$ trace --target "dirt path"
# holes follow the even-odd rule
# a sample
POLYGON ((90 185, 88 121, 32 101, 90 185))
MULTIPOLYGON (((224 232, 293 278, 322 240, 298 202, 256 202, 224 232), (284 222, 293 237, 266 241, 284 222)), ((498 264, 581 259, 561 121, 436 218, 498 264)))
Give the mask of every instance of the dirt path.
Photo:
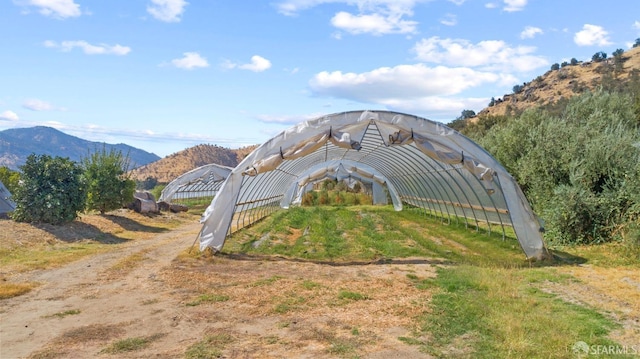
MULTIPOLYGON (((0 329, 0 358, 24 358, 52 343, 59 347, 57 340, 73 344, 75 337, 67 335, 74 329, 90 326, 120 325, 124 320, 150 327, 162 325, 148 313, 161 309, 156 306, 143 306, 146 301, 162 298, 162 310, 170 311, 174 304, 163 287, 154 279, 159 271, 170 263, 177 253, 190 246, 200 227, 199 223, 193 223, 170 232, 158 235, 154 239, 131 243, 117 250, 87 258, 56 269, 25 273, 17 280, 44 283, 28 294, 0 302, 2 325, 0 329), (145 256, 137 263, 132 263, 133 270, 119 277, 118 270, 113 269, 119 262, 137 255, 145 256), (79 311, 77 315, 51 316, 67 311, 79 311)), ((94 356, 97 351, 86 345, 88 351, 70 346, 69 357, 85 357, 81 353, 86 351, 88 357, 94 356)), ((88 343, 75 343, 84 346, 88 343)))
POLYGON ((410 335, 416 318, 427 310, 430 293, 417 289, 407 277, 422 278, 434 276, 434 263, 419 259, 408 259, 383 265, 366 263, 338 266, 288 261, 270 261, 220 256, 210 260, 176 259, 177 255, 191 246, 200 227, 199 223, 190 223, 151 239, 131 242, 113 251, 77 261, 61 268, 26 273, 16 280, 41 282, 40 286, 27 294, 0 302, 0 358, 184 358, 187 350, 205 339, 225 358, 325 358, 344 357, 383 358, 389 357, 424 358, 417 346, 404 343, 401 338, 410 335), (113 354, 104 350, 114 343, 129 338, 146 338, 149 345, 140 349, 113 354), (213 297, 202 297, 203 293, 211 293, 213 297))

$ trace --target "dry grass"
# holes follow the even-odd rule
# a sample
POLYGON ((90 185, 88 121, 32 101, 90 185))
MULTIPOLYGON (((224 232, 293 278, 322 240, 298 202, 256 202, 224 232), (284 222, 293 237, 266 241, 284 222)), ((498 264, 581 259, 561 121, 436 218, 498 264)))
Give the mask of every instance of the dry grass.
MULTIPOLYGON (((549 71, 540 77, 542 82, 538 83, 534 80, 529 83, 521 93, 515 95, 511 94, 509 99, 505 99, 505 101, 494 106, 483 109, 479 114, 484 115, 506 115, 508 107, 518 112, 534 106, 538 106, 555 102, 562 98, 567 99, 577 94, 573 89, 577 84, 582 84, 591 90, 595 89, 593 83, 597 83, 603 76, 596 71, 600 64, 596 63, 592 63, 587 66, 575 65, 577 66, 567 66, 556 71, 549 71), (536 89, 528 93, 526 90, 530 86, 536 86, 536 89)), ((618 79, 621 80, 627 78, 632 70, 636 69, 640 70, 640 46, 626 51, 624 55, 627 59, 623 65, 623 73, 619 75, 618 79)), ((473 121, 478 120, 475 117, 473 121)))

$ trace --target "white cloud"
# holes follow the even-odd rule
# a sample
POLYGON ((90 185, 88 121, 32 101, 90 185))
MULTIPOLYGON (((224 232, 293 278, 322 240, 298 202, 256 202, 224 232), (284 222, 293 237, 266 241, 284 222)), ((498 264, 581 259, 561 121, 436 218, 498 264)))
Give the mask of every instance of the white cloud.
POLYGON ((24 102, 22 106, 27 109, 34 111, 51 111, 57 109, 49 103, 38 99, 29 99, 24 102))
POLYGON ((508 12, 511 12, 522 11, 527 4, 528 0, 504 0, 505 5, 503 9, 508 12))
POLYGON ((635 21, 632 26, 632 28, 637 29, 635 30, 640 30, 640 21, 635 21))
POLYGON ((46 16, 59 19, 63 19, 71 17, 77 17, 81 15, 81 11, 79 5, 72 0, 14 0, 14 3, 21 6, 32 6, 38 8, 38 12, 43 15, 46 16))
POLYGON ((456 15, 452 14, 446 14, 440 21, 443 25, 450 26, 455 26, 457 23, 457 19, 456 15))
POLYGON ((331 20, 332 25, 337 28, 352 34, 357 34, 370 33, 374 35, 379 35, 397 33, 416 33, 417 22, 413 21, 403 20, 398 16, 385 16, 378 13, 353 15, 346 12, 338 12, 331 20))
POLYGON ((579 46, 590 46, 594 45, 605 46, 611 44, 608 37, 608 33, 603 27, 595 25, 588 24, 584 24, 582 30, 578 32, 574 35, 574 42, 579 46))
POLYGON ((0 121, 7 121, 14 122, 19 120, 19 117, 15 112, 8 110, 1 113, 0 114, 0 121))
POLYGON ((463 108, 483 108, 488 102, 488 98, 457 98, 463 91, 489 83, 493 83, 503 85, 517 83, 517 79, 511 76, 477 71, 467 68, 448 68, 443 66, 429 67, 422 64, 413 65, 401 65, 391 68, 385 67, 362 73, 322 72, 317 74, 309 81, 309 87, 314 95, 345 99, 362 103, 381 105, 389 109, 410 113, 425 113, 430 118, 436 117, 453 118, 458 115, 463 108))
POLYGON ((539 27, 526 26, 524 30, 520 33, 520 38, 523 39, 528 39, 533 38, 537 35, 539 34, 543 34, 543 33, 542 29, 538 28, 539 27))
POLYGON ((151 0, 151 4, 147 6, 147 12, 151 15, 158 20, 166 22, 180 22, 185 6, 189 4, 184 0, 151 0))
POLYGON ((418 59, 422 61, 453 66, 478 67, 484 70, 491 70, 524 72, 534 70, 548 65, 547 60, 542 57, 531 55, 537 48, 529 46, 510 47, 505 42, 496 40, 481 41, 475 45, 466 40, 458 39, 442 39, 438 37, 420 40, 414 47, 418 59))
POLYGON ((492 9, 496 8, 499 6, 495 3, 490 2, 485 4, 485 8, 492 9))
POLYGON ((349 99, 366 103, 388 103, 389 101, 414 100, 432 96, 445 96, 458 94, 463 91, 482 84, 499 82, 501 79, 499 75, 487 72, 480 72, 467 68, 429 67, 422 64, 400 65, 393 67, 382 67, 369 72, 359 73, 344 73, 340 71, 329 72, 325 71, 317 74, 310 80, 309 85, 314 94, 349 99))
POLYGON ((184 52, 182 58, 171 60, 172 65, 178 68, 190 70, 197 68, 203 68, 210 67, 206 59, 196 52, 184 52))
POLYGON ((131 47, 123 46, 118 44, 114 45, 101 44, 93 45, 81 40, 77 41, 63 41, 60 43, 54 41, 48 40, 43 43, 45 47, 61 49, 61 51, 68 52, 76 48, 81 48, 84 53, 89 55, 104 54, 109 54, 121 56, 126 55, 131 51, 131 47))
POLYGON ((448 0, 449 2, 454 3, 454 4, 459 6, 463 4, 467 0, 448 0))
POLYGON ((304 10, 324 4, 333 3, 340 3, 358 7, 358 13, 354 14, 344 11, 337 12, 331 20, 332 25, 344 31, 354 34, 370 33, 376 35, 395 33, 416 33, 417 22, 406 20, 405 17, 413 15, 413 8, 417 3, 429 0, 285 0, 279 2, 275 5, 279 12, 287 16, 293 16, 304 10))
POLYGON ((227 69, 232 69, 236 68, 253 71, 254 72, 261 72, 271 68, 272 65, 270 61, 258 55, 251 56, 251 62, 246 64, 237 64, 227 60, 221 65, 227 69))

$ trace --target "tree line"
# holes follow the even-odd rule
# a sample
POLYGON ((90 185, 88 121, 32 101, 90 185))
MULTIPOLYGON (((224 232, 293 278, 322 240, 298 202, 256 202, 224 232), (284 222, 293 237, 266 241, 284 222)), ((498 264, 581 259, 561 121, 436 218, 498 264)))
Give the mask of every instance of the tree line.
POLYGON ((129 157, 116 150, 102 150, 91 153, 79 163, 57 156, 31 154, 20 168, 21 172, 11 171, 7 167, 0 168, 0 179, 7 187, 12 194, 12 199, 16 204, 16 208, 10 215, 13 220, 20 222, 38 222, 54 224, 61 224, 72 221, 83 211, 98 211, 103 214, 108 211, 123 207, 123 205, 132 201, 136 183, 127 176, 129 157))
POLYGON ((562 244, 588 244, 621 240, 630 242, 636 247, 640 246, 640 78, 635 74, 623 87, 602 88, 570 98, 560 110, 556 105, 531 108, 519 114, 504 116, 482 116, 474 123, 458 128, 461 132, 476 141, 494 156, 516 179, 535 211, 545 224, 547 242, 562 244))

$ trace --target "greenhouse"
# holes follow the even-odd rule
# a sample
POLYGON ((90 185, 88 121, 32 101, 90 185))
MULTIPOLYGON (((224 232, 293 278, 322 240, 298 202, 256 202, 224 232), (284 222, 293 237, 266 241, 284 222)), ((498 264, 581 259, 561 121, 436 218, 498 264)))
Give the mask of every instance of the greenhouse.
POLYGON ((481 226, 489 231, 498 230, 504 234, 507 227, 512 227, 527 258, 543 258, 546 254, 540 223, 513 177, 488 153, 473 141, 441 123, 407 114, 385 111, 352 111, 324 116, 298 124, 279 134, 257 148, 231 171, 201 218, 203 224, 199 237, 201 250, 208 248, 220 251, 229 235, 263 218, 280 209, 296 203, 308 183, 324 178, 350 178, 375 184, 377 193, 388 194, 396 210, 402 210, 404 204, 419 207, 447 223, 458 221, 477 229, 481 226))
POLYGON ((224 181, 233 169, 225 166, 214 164, 209 164, 194 169, 181 175, 168 184, 162 191, 159 200, 170 203, 172 202, 190 199, 211 198, 215 196, 224 181))

